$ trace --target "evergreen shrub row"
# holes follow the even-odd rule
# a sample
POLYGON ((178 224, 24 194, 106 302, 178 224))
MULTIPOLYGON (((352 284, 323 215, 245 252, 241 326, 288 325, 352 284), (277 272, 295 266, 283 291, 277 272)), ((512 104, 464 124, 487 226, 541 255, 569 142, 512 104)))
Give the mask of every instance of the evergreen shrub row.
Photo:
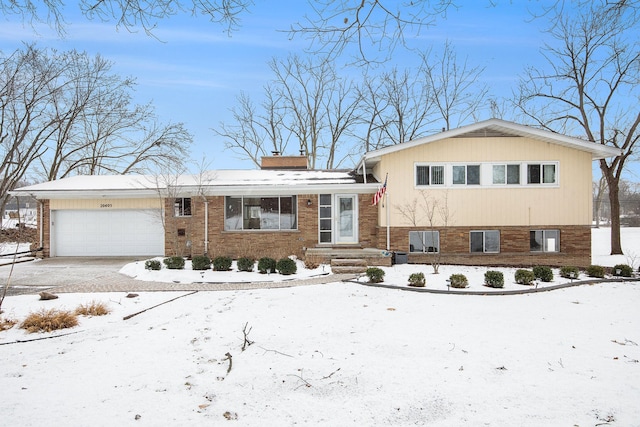
MULTIPOLYGON (((296 261, 290 258, 283 258, 277 261, 274 258, 264 257, 258 261, 258 271, 263 274, 277 272, 283 275, 290 275, 297 273, 297 266, 296 261)), ((215 271, 231 271, 232 261, 231 257, 221 256, 212 259, 205 255, 201 255, 192 257, 192 270, 207 270, 211 268, 215 271)), ((167 269, 184 269, 185 265, 185 258, 178 256, 165 257, 162 261, 167 269)), ((237 260, 237 265, 238 271, 251 272, 254 270, 255 260, 248 257, 242 257, 237 260)), ((150 270, 161 270, 162 266, 159 260, 154 259, 145 261, 145 269, 150 270)))

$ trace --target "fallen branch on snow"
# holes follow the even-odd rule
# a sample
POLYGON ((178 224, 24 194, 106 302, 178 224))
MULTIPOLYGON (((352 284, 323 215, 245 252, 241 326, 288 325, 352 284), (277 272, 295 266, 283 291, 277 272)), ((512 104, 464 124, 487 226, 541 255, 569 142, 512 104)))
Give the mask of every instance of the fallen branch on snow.
POLYGON ((187 294, 179 296, 164 302, 157 304, 156 305, 140 311, 123 317, 123 320, 127 320, 133 317, 150 310, 156 308, 160 306, 174 301, 181 298, 192 295, 198 292, 199 291, 194 291, 187 294))

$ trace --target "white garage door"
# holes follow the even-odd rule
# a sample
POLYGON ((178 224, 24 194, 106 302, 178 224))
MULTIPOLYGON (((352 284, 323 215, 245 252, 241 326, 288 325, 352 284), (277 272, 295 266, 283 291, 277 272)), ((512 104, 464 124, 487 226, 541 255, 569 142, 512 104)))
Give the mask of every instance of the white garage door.
POLYGON ((60 210, 52 212, 52 243, 52 256, 139 256, 164 255, 164 231, 161 221, 160 210, 144 210, 60 210))

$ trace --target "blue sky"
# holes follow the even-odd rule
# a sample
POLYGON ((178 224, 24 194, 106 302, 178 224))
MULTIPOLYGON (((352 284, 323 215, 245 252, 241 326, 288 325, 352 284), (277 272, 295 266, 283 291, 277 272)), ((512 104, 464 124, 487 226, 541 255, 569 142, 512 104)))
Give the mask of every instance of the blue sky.
MULTIPOLYGON (((272 76, 267 61, 274 57, 284 58, 290 53, 302 53, 308 42, 300 37, 291 40, 285 30, 309 12, 308 3, 298 0, 271 2, 257 0, 251 12, 242 16, 242 27, 229 37, 218 24, 211 23, 204 17, 179 16, 159 22, 155 40, 141 31, 133 33, 123 28, 116 29, 115 24, 87 20, 80 16, 66 15, 69 22, 67 38, 61 40, 49 27, 37 27, 37 35, 29 24, 23 24, 15 17, 4 21, 0 27, 0 48, 5 54, 21 47, 23 42, 36 42, 39 47, 84 50, 91 54, 99 54, 114 62, 113 71, 125 76, 133 76, 137 82, 136 101, 142 103, 151 101, 162 121, 184 122, 194 136, 192 156, 196 162, 205 156, 212 169, 253 168, 251 162, 238 160, 234 154, 224 150, 224 143, 210 130, 222 121, 230 121, 229 109, 236 104, 235 98, 242 90, 259 102, 263 87, 272 76)), ((525 66, 534 64, 542 58, 539 51, 544 39, 540 29, 543 23, 531 20, 526 8, 537 6, 537 2, 521 2, 499 1, 495 7, 489 7, 489 1, 475 0, 461 3, 462 7, 449 9, 445 17, 440 17, 436 26, 423 30, 420 36, 412 41, 415 46, 438 49, 449 39, 460 57, 468 56, 469 65, 486 67, 482 77, 494 97, 509 96, 525 66)), ((415 56, 398 49, 389 63, 401 66, 412 63, 415 56)))

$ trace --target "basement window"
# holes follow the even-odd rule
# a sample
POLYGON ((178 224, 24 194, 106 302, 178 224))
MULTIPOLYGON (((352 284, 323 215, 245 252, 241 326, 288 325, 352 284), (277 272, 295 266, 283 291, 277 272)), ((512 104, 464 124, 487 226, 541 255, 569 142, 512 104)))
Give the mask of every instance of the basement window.
POLYGON ((500 253, 500 232, 496 230, 484 230, 482 231, 470 231, 470 253, 500 253))
POLYGON ((560 248, 559 240, 560 236, 560 230, 530 230, 530 252, 559 252, 560 248))
POLYGON ((411 253, 439 253, 439 231, 409 231, 409 244, 411 253))

